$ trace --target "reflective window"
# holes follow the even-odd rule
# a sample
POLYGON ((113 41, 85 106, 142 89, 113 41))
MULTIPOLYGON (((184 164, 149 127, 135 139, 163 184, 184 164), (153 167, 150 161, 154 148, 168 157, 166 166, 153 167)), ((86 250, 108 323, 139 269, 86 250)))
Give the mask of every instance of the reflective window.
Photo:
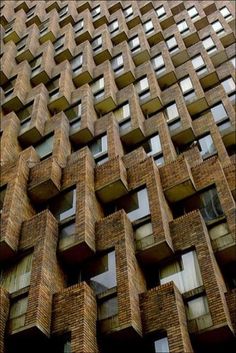
POLYGON ((133 12, 132 5, 129 6, 125 9, 123 11, 125 18, 127 18, 133 15, 133 12))
POLYGON ((187 10, 189 15, 192 19, 195 19, 200 18, 199 14, 195 6, 193 6, 187 10))
POLYGON ((210 134, 207 135, 203 137, 198 140, 200 148, 200 152, 203 159, 207 158, 213 154, 217 153, 216 152, 216 151, 212 138, 210 134))
POLYGON ((76 33, 80 32, 84 27, 84 20, 82 19, 78 21, 78 23, 77 21, 73 27, 75 32, 76 33))
POLYGON ((189 92, 193 90, 193 87, 192 82, 190 78, 191 77, 187 77, 185 78, 180 81, 180 85, 182 92, 184 95, 189 93, 189 92))
POLYGON ((170 37, 166 40, 166 44, 168 48, 170 53, 175 51, 178 50, 178 45, 174 35, 170 37))
POLYGON ((39 25, 40 36, 41 35, 45 32, 47 31, 49 22, 49 19, 48 19, 44 21, 39 25))
POLYGON ((72 71, 76 74, 80 71, 81 71, 83 62, 83 55, 82 53, 73 58, 70 62, 72 71))
POLYGON ((177 24, 178 29, 181 34, 186 33, 189 31, 189 28, 186 21, 184 20, 182 21, 181 21, 178 23, 177 24))
POLYGON ((95 52, 101 49, 102 47, 102 35, 97 36, 94 40, 93 40, 91 45, 94 52, 95 52))
POLYGON ((23 50, 26 46, 26 43, 28 38, 28 34, 26 35, 18 42, 16 46, 18 51, 19 52, 23 50))
POLYGON ((139 37, 137 34, 136 36, 132 38, 128 41, 130 48, 131 52, 138 51, 136 50, 140 49, 140 44, 139 37))
POLYGON ((50 156, 52 154, 53 146, 53 140, 54 136, 52 135, 50 135, 42 141, 39 142, 39 143, 34 146, 35 150, 39 156, 41 160, 46 158, 50 156))
POLYGON ((91 12, 92 18, 95 18, 100 15, 101 11, 101 9, 100 5, 96 6, 91 12))
POLYGON ((211 112, 216 123, 221 122, 221 121, 226 119, 227 117, 228 119, 227 113, 224 107, 223 103, 221 103, 211 108, 211 112))
POLYGON ((217 50, 216 46, 213 40, 212 40, 211 36, 210 36, 206 37, 206 38, 202 40, 202 43, 204 47, 209 54, 217 50))
POLYGON ((94 291, 96 295, 97 294, 101 293, 109 289, 116 287, 117 284, 116 279, 116 264, 115 251, 112 251, 104 255, 100 256, 93 260, 84 267, 81 272, 81 281, 87 281, 94 291))
POLYGON ((182 293, 186 292, 195 288, 197 288, 202 285, 202 280, 199 266, 197 257, 195 251, 191 251, 184 254, 182 254, 180 258, 167 264, 160 268, 159 274, 160 278, 160 284, 164 284, 173 281, 180 291, 182 293))
POLYGON ((164 6, 161 6, 157 8, 156 11, 157 16, 159 19, 164 17, 166 14, 164 6))
POLYGON ((206 296, 201 296, 187 301, 186 308, 187 306, 187 319, 190 320, 200 317, 209 313, 209 309, 208 305, 207 298, 206 296))
POLYGON ((236 57, 234 57, 230 59, 230 61, 235 68, 236 66, 236 57))
POLYGON ((119 31, 119 24, 117 19, 113 21, 109 24, 109 30, 111 34, 117 31, 118 29, 119 31))
POLYGON ((198 75, 200 75, 208 71, 207 70, 207 69, 204 61, 201 55, 198 55, 192 59, 192 63, 194 68, 196 71, 198 75))
POLYGON ((116 74, 121 73, 119 72, 123 71, 124 67, 123 56, 124 55, 120 54, 118 55, 112 59, 111 64, 113 69, 116 74))
POLYGON ((152 63, 155 71, 157 73, 155 74, 159 74, 165 71, 166 69, 165 70, 165 65, 164 60, 162 54, 160 54, 158 55, 152 59, 152 63))
POLYGON ((147 21, 143 24, 144 30, 146 34, 150 34, 150 33, 154 32, 154 27, 151 19, 147 21))
POLYGON ((108 152, 107 139, 107 135, 105 135, 99 138, 90 145, 90 150, 92 154, 97 165, 99 165, 107 161, 108 159, 108 152))
POLYGON ((220 11, 223 17, 229 21, 230 20, 234 17, 232 15, 226 6, 224 6, 224 7, 220 9, 220 11))
POLYGON ((102 320, 107 319, 114 316, 118 314, 118 300, 117 296, 113 296, 101 301, 99 301, 98 306, 98 320, 102 320))
POLYGON ((229 94, 233 92, 234 90, 235 92, 235 83, 232 77, 229 78, 221 82, 226 93, 229 94))
POLYGON ((64 192, 55 197, 51 200, 49 204, 49 208, 52 213, 57 220, 61 222, 73 216, 75 216, 76 206, 76 188, 64 192))
POLYGON ((155 339, 154 345, 155 353, 169 353, 169 348, 168 341, 167 337, 163 337, 163 338, 156 340, 155 339))
POLYGON ((63 48, 65 41, 65 35, 60 36, 57 40, 56 40, 54 44, 54 48, 55 52, 57 52, 63 48))
POLYGON ((34 6, 28 10, 28 11, 26 15, 27 15, 27 19, 28 19, 34 15, 36 7, 36 5, 34 6))
POLYGON ((68 5, 64 6, 59 12, 59 17, 61 18, 65 16, 68 12, 68 5))
POLYGON ((179 114, 176 103, 174 103, 170 104, 170 105, 166 107, 167 121, 171 121, 177 119, 175 118, 179 118, 179 114))
POLYGON ((6 289, 9 293, 13 293, 17 291, 30 285, 30 281, 32 264, 32 254, 28 254, 30 255, 25 256, 19 261, 11 266, 6 270, 3 270, 1 276, 1 286, 6 289))
POLYGON ((91 84, 91 89, 95 99, 101 98, 104 94, 105 92, 104 77, 100 77, 91 84))
POLYGON ((24 296, 26 297, 22 297, 14 299, 10 307, 9 318, 9 326, 10 330, 15 330, 20 328, 25 325, 25 318, 27 310, 28 304, 28 296, 24 296))
POLYGON ((212 23, 211 24, 213 29, 217 34, 225 32, 224 31, 224 29, 220 21, 218 20, 217 20, 212 23))
POLYGON ((158 153, 162 152, 162 148, 160 140, 159 134, 157 134, 149 139, 143 146, 148 156, 153 156, 157 154, 158 153))
POLYGON ((150 90, 148 81, 147 77, 145 77, 137 81, 136 85, 135 86, 138 94, 141 100, 142 99, 143 99, 149 96, 150 94, 150 90))

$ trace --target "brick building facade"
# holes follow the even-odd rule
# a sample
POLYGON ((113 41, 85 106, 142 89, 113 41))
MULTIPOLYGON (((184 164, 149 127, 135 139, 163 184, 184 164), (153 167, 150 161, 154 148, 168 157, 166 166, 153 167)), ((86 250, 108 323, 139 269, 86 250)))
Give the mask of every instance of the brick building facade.
POLYGON ((235 1, 160 1, 12 1, 1 1, 1 67, 0 71, 1 95, 1 154, 0 327, 0 353, 32 352, 59 353, 173 353, 234 352, 236 327, 235 148, 235 1))

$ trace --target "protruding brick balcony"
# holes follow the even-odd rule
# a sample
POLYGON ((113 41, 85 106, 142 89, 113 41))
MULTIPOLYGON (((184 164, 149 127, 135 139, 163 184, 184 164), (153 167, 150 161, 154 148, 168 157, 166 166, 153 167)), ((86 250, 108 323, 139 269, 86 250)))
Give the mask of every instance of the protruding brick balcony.
POLYGON ((140 13, 143 15, 148 12, 152 10, 153 8, 153 2, 148 0, 141 0, 138 2, 140 13))
MULTIPOLYGON (((51 41, 53 43, 56 39, 57 35, 59 32, 59 28, 58 18, 58 14, 56 9, 52 10, 54 11, 51 11, 48 24, 39 26, 39 41, 41 45, 47 41, 51 41)), ((56 1, 55 4, 58 4, 56 1)))
POLYGON ((109 12, 105 3, 103 2, 97 1, 93 1, 92 4, 92 8, 94 8, 98 5, 100 5, 100 14, 94 18, 92 19, 94 28, 97 28, 105 24, 106 25, 107 25, 110 15, 109 17, 109 12))
POLYGON ((80 68, 74 72, 73 73, 73 81, 76 87, 79 87, 83 85, 92 81, 93 77, 93 72, 95 65, 93 59, 93 53, 91 49, 91 47, 88 41, 86 40, 82 45, 81 43, 81 48, 79 52, 74 55, 74 57, 77 55, 82 55, 82 64, 81 68, 80 68))
MULTIPOLYGON (((137 3, 133 2, 132 5, 133 14, 127 17, 126 18, 126 23, 129 29, 131 29, 138 25, 142 22, 141 20, 141 16, 138 5, 137 3)), ((127 4, 127 6, 123 6, 123 9, 128 6, 127 4)), ((131 3, 130 4, 131 6, 131 3)))
MULTIPOLYGON (((68 2, 67 7, 68 5, 68 11, 61 15, 59 10, 59 23, 60 27, 63 27, 69 23, 72 25, 74 25, 76 18, 77 14, 76 7, 76 3, 74 2, 68 2)), ((62 10, 64 6, 65 5, 61 4, 61 8, 60 9, 62 10)))
POLYGON ((102 46, 97 49, 93 49, 93 54, 94 62, 98 65, 106 61, 111 59, 112 55, 111 56, 112 50, 112 44, 109 33, 108 33, 106 29, 108 27, 104 24, 95 31, 94 32, 93 36, 94 38, 101 35, 102 37, 102 46))
MULTIPOLYGON (((138 66, 147 61, 150 59, 150 49, 149 44, 145 35, 142 28, 142 26, 140 23, 139 27, 138 34, 140 45, 140 46, 137 50, 131 51, 132 58, 136 66, 138 66)), ((137 28, 135 28, 129 32, 129 38, 130 38, 135 34, 137 34, 137 28)))
POLYGON ((71 61, 70 60, 73 56, 75 48, 75 44, 73 30, 70 24, 69 24, 63 28, 64 38, 64 44, 61 49, 59 46, 59 50, 54 49, 54 58, 56 62, 56 63, 60 63, 65 60, 71 61))
POLYGON ((129 47, 126 41, 125 41, 118 45, 113 48, 113 57, 115 57, 120 54, 122 54, 123 64, 123 68, 122 70, 118 70, 118 73, 114 72, 115 80, 116 84, 119 89, 123 88, 127 86, 135 80, 135 66, 130 53, 129 47))
POLYGON ((76 44, 80 44, 88 40, 89 42, 93 39, 92 38, 94 30, 92 22, 90 10, 87 7, 81 14, 76 22, 74 26, 74 33, 75 31, 74 38, 76 44), (76 29, 76 23, 82 20, 83 20, 83 27, 78 29, 76 29))
POLYGON ((127 178, 126 171, 125 167, 120 157, 115 157, 104 164, 96 168, 95 181, 96 179, 95 187, 96 193, 100 200, 104 203, 113 201, 124 195, 128 192, 127 178))
POLYGON ((122 1, 112 0, 108 3, 108 10, 110 14, 112 14, 120 9, 122 9, 122 1))
POLYGON ((97 353, 98 351, 96 339, 96 318, 97 306, 95 297, 91 288, 84 282, 70 287, 54 295, 53 299, 52 320, 52 331, 51 329, 52 336, 55 341, 63 334, 70 333, 71 335, 71 347, 72 351, 76 351, 77 353, 90 352, 97 353), (83 310, 86 306, 87 310, 83 310))
POLYGON ((15 46, 13 42, 11 41, 5 45, 5 48, 6 50, 3 54, 3 55, 0 60, 0 83, 1 85, 7 82, 11 76, 12 72, 12 71, 14 68, 14 62, 11 58, 15 55, 15 46))
POLYGON ((185 313, 184 303, 181 295, 178 289, 173 282, 171 282, 159 286, 148 291, 140 295, 140 306, 142 315, 143 333, 147 336, 153 333, 153 336, 164 331, 165 330, 168 341, 170 352, 193 352, 189 335, 187 328, 187 321, 185 313), (170 316, 172 320, 169 320, 170 316))
POLYGON ((166 197, 170 202, 176 202, 181 200, 189 196, 194 194, 196 191, 193 179, 191 172, 191 169, 186 159, 182 156, 177 160, 170 163, 160 168, 160 173, 162 184, 163 190, 166 197))
POLYGON ((84 10, 88 9, 90 11, 92 7, 92 3, 91 0, 82 0, 84 1, 79 1, 79 3, 77 3, 77 11, 79 14, 83 12, 84 10))
POLYGON ((112 42, 116 45, 124 41, 127 41, 128 37, 128 32, 129 32, 123 13, 122 8, 121 8, 115 12, 114 13, 114 14, 110 16, 110 22, 111 24, 113 20, 117 20, 118 22, 118 26, 117 30, 111 31, 110 35, 111 37, 112 42))
POLYGON ((13 41, 15 44, 20 41, 20 40, 23 35, 25 23, 25 14, 23 10, 21 10, 21 16, 20 16, 15 19, 14 23, 9 26, 11 27, 7 27, 6 31, 5 29, 5 34, 3 38, 3 42, 6 43, 10 41, 13 41))
POLYGON ((17 54, 15 57, 16 61, 19 63, 25 60, 29 61, 33 60, 33 59, 36 55, 38 44, 38 38, 39 34, 37 25, 33 24, 30 28, 28 34, 28 36, 26 40, 25 46, 22 47, 22 49, 18 50, 17 54))
POLYGON ((53 0, 49 0, 51 1, 47 1, 45 9, 46 13, 48 13, 52 11, 54 8, 57 12, 58 11, 60 10, 60 6, 58 2, 53 0))

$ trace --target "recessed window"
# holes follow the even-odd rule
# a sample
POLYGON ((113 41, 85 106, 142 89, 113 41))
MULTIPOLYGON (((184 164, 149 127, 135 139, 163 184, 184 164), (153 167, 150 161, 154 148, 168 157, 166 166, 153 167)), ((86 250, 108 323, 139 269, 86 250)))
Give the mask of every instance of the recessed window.
POLYGON ((224 106, 223 103, 219 103, 221 104, 218 104, 211 108, 211 112, 213 116, 214 120, 216 123, 221 122, 226 119, 228 118, 228 116, 224 106))
POLYGON ((103 136, 98 138, 89 146, 92 154, 97 165, 101 165, 102 164, 108 160, 108 152, 107 139, 107 135, 105 135, 103 136))
POLYGON ((68 119, 70 124, 70 134, 72 134, 80 129, 81 125, 81 121, 82 105, 80 101, 78 102, 77 102, 72 106, 64 111, 64 112, 68 119))
POLYGON ((212 23, 211 24, 214 31, 218 34, 222 34, 224 31, 224 29, 220 21, 218 20, 217 20, 212 23))
POLYGON ((75 34, 76 34, 81 31, 83 30, 84 26, 84 20, 82 19, 80 20, 73 25, 75 26, 73 26, 75 34))
POLYGON ((166 44, 170 53, 172 53, 178 50, 178 45, 174 35, 172 36, 167 39, 166 40, 166 44))
POLYGON ((109 30, 111 34, 112 34, 119 30, 119 24, 117 19, 113 21, 109 24, 109 30))
POLYGON ((42 54, 39 55, 35 58, 32 60, 31 60, 29 64, 30 64, 32 70, 32 74, 33 76, 39 73, 40 71, 40 69, 42 61, 42 54))
POLYGON ((154 32, 154 27, 151 19, 147 21, 143 24, 143 27, 146 34, 149 34, 154 32))
POLYGON ((208 53, 209 54, 210 54, 216 51, 217 49, 215 44, 211 37, 212 36, 210 36, 206 37, 206 38, 202 40, 202 43, 204 47, 208 53))
POLYGON ((10 330, 15 330, 20 328, 24 326, 25 324, 25 318, 27 310, 28 304, 28 296, 24 296, 23 298, 22 296, 13 300, 10 307, 9 318, 9 326, 10 330))
POLYGON ((232 77, 228 78, 225 80, 221 82, 224 89, 227 94, 229 94, 235 91, 235 83, 232 77))
POLYGON ((81 54, 83 53, 79 54, 70 61, 71 67, 72 70, 74 74, 78 74, 82 69, 83 61, 83 54, 81 54))
POLYGON ((60 36, 57 40, 56 40, 54 44, 54 48, 55 52, 56 52, 60 51, 63 47, 65 42, 65 35, 60 36))
POLYGON ((39 27, 40 35, 41 35, 47 31, 49 22, 49 19, 48 19, 44 21, 39 25, 39 27))
POLYGON ((66 15, 68 12, 68 5, 64 6, 59 12, 59 17, 61 18, 65 16, 66 16, 66 15))
POLYGON ((198 140, 200 148, 200 152, 203 159, 205 159, 212 155, 216 153, 216 151, 212 138, 210 134, 208 134, 198 140))
POLYGON ((164 337, 154 341, 154 347, 155 353, 169 353, 169 348, 168 341, 167 337, 164 337))
POLYGON ((166 107, 166 109, 167 121, 171 121, 176 119, 179 118, 179 114, 178 109, 176 103, 172 103, 166 107))
POLYGON ((102 48, 102 35, 100 35, 96 37, 95 36, 94 40, 93 40, 91 45, 94 52, 94 53, 98 51, 102 48))
POLYGON ((166 12, 164 6, 161 6, 157 8, 156 11, 157 17, 160 19, 164 17, 165 15, 166 17, 166 12))
POLYGON ((26 15, 27 16, 27 20, 28 19, 33 16, 36 8, 36 5, 31 8, 29 10, 26 15))
POLYGON ((197 288, 203 284, 202 281, 200 270, 197 257, 195 251, 190 251, 184 254, 183 254, 177 259, 161 267, 159 271, 160 284, 164 284, 173 281, 180 291, 182 293, 186 292, 195 288, 197 288))
POLYGON ((228 21, 232 19, 233 17, 232 15, 226 6, 224 6, 224 7, 220 9, 220 12, 224 18, 228 21))
POLYGON ((91 12, 91 14, 93 19, 97 17, 101 14, 101 9, 100 5, 96 6, 91 12))
POLYGON ((73 189, 65 191, 52 199, 51 200, 49 204, 49 208, 52 213, 57 220, 61 222, 69 219, 70 218, 75 216, 76 208, 76 188, 74 187, 73 189))
POLYGON ((133 9, 131 4, 130 6, 129 6, 123 10, 123 11, 125 18, 131 17, 133 14, 133 9))
POLYGON ((53 147, 53 135, 47 136, 44 140, 39 142, 38 144, 34 145, 35 150, 39 156, 41 160, 48 158, 52 153, 53 147))
POLYGON ((186 21, 184 20, 182 21, 181 21, 178 23, 177 24, 178 29, 181 34, 187 34, 185 33, 189 32, 189 28, 186 21))
POLYGON ((146 142, 142 145, 144 149, 148 156, 152 156, 154 157, 161 154, 163 156, 162 152, 162 148, 160 138, 158 133, 157 135, 156 135, 152 137, 146 142))
POLYGON ((198 55, 192 59, 192 62, 193 66, 196 71, 198 75, 202 75, 202 74, 207 72, 206 64, 205 63, 201 55, 198 55))
POLYGON ((114 115, 119 124, 120 131, 122 131, 126 130, 126 129, 131 127, 130 107, 130 106, 128 102, 119 107, 114 111, 114 115))
POLYGON ((29 102, 24 108, 20 109, 17 113, 17 115, 20 120, 21 127, 20 131, 20 135, 21 134, 27 130, 31 122, 31 116, 33 108, 33 102, 29 102))
POLYGON ((4 84, 3 85, 2 87, 4 92, 5 98, 6 98, 10 97, 13 93, 14 92, 14 88, 17 76, 15 76, 12 78, 4 84))
POLYGON ((95 294, 99 294, 108 290, 109 289, 116 287, 117 283, 116 278, 116 263, 115 252, 114 250, 105 254, 94 259, 85 265, 83 267, 81 271, 81 281, 87 281, 94 291, 95 294))
POLYGON ((200 296, 198 297, 187 301, 186 305, 187 313, 187 318, 188 320, 192 320, 205 315, 209 313, 209 309, 207 299, 208 298, 204 295, 205 296, 200 296))
POLYGON ((193 98, 195 95, 194 88, 191 81, 190 77, 186 77, 180 81, 180 87, 182 91, 184 98, 187 99, 193 98))
POLYGON ((103 76, 94 81, 91 85, 91 89, 95 99, 98 99, 104 96, 105 91, 105 87, 104 78, 103 76))
POLYGON ((99 301, 98 304, 98 320, 104 320, 114 316, 118 314, 118 300, 117 295, 107 298, 103 298, 105 299, 99 301))
POLYGON ((124 67, 123 55, 121 54, 118 55, 112 59, 111 64, 113 69, 116 74, 117 74, 123 71, 124 67))
POLYGON ((144 77, 137 81, 137 82, 135 86, 140 99, 144 99, 150 96, 150 90, 149 86, 148 79, 147 77, 144 77))
POLYGON ((234 57, 230 59, 230 61, 234 67, 235 69, 236 65, 236 57, 234 57))
POLYGON ((55 77, 50 81, 46 84, 46 87, 48 91, 50 99, 55 99, 58 94, 59 96, 59 81, 60 75, 58 75, 55 77))
POLYGON ((135 37, 131 38, 128 42, 128 43, 130 47, 131 52, 133 53, 139 50, 140 48, 140 44, 139 37, 137 34, 135 37))
POLYGON ((6 289, 9 293, 13 293, 17 291, 30 285, 30 281, 32 264, 32 254, 28 254, 30 255, 25 256, 19 261, 15 264, 14 264, 7 269, 2 271, 1 280, 1 286, 6 289))
POLYGON ((150 215, 149 203, 148 198, 147 190, 148 189, 144 188, 137 191, 135 191, 126 196, 123 197, 116 201, 116 204, 113 204, 111 208, 112 212, 119 211, 117 210, 124 209, 127 214, 127 215, 131 222, 139 220, 139 221, 146 217, 150 215))
POLYGON ((62 335, 57 336, 54 338, 53 339, 53 347, 55 347, 55 352, 60 353, 71 353, 71 333, 69 332, 62 335))
POLYGON ((155 71, 157 75, 161 74, 161 73, 165 72, 166 69, 165 66, 164 60, 162 54, 160 54, 158 55, 152 59, 152 63, 155 71))
POLYGON ((200 18, 199 14, 195 6, 193 6, 187 10, 189 15, 191 18, 197 20, 195 19, 200 18))
POLYGON ((13 27, 15 20, 11 21, 5 26, 5 35, 9 34, 13 29, 13 27))
POLYGON ((17 43, 16 47, 18 52, 22 51, 26 46, 27 38, 28 40, 28 35, 26 35, 17 43))

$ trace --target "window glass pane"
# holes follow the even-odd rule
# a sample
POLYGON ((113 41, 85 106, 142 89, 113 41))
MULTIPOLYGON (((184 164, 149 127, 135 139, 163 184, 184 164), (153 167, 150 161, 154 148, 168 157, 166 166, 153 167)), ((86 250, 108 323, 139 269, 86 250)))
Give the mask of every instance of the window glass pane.
POLYGON ((76 33, 82 30, 84 26, 84 20, 82 19, 80 20, 76 23, 75 24, 73 27, 75 32, 76 33))
POLYGON ((81 117, 82 110, 82 106, 81 102, 78 102, 77 104, 71 107, 64 112, 68 119, 71 121, 74 119, 81 117))
POLYGON ((114 21, 110 23, 109 28, 109 29, 111 33, 117 30, 118 28, 119 30, 119 25, 118 20, 114 20, 114 21))
POLYGON ((231 77, 227 79, 223 81, 222 80, 222 84, 224 89, 227 94, 233 92, 235 89, 235 83, 232 77, 231 77))
POLYGON ((190 17, 193 18, 197 16, 198 14, 198 12, 195 6, 192 7, 187 10, 190 17))
POLYGON ((101 320, 106 319, 110 317, 114 316, 118 314, 118 301, 117 296, 115 296, 103 302, 98 305, 98 319, 101 320))
POLYGON ((153 62, 154 69, 159 69, 164 66, 165 66, 163 57, 161 54, 157 56, 152 59, 152 64, 153 62))
POLYGON ((129 41, 129 44, 131 49, 135 49, 135 48, 140 46, 139 37, 137 36, 133 38, 129 41))
POLYGON ((84 271, 82 269, 82 280, 89 280, 90 285, 93 289, 96 295, 97 294, 101 293, 116 286, 117 282, 116 281, 116 269, 115 250, 102 256, 90 263, 84 271))
POLYGON ((93 83, 91 85, 92 93, 94 94, 103 89, 104 89, 104 77, 102 77, 98 79, 93 83))
POLYGON ((163 17, 166 13, 164 7, 165 6, 160 6, 160 7, 156 9, 156 13, 158 17, 158 18, 163 17))
POLYGON ((201 150, 200 152, 203 158, 205 158, 212 154, 216 152, 216 151, 211 135, 209 134, 199 139, 200 148, 201 150))
POLYGON ((15 330, 25 325, 25 315, 27 310, 28 304, 28 296, 26 297, 14 300, 15 301, 11 304, 9 316, 9 327, 11 330, 15 330))
POLYGON ((223 215, 223 211, 220 202, 217 192, 216 188, 214 187, 200 194, 201 202, 202 203, 200 211, 205 221, 210 221, 215 219, 223 215))
POLYGON ((92 41, 92 46, 93 50, 96 50, 102 46, 102 35, 101 35, 97 37, 92 41))
POLYGON ((174 35, 172 36, 168 39, 167 39, 166 43, 168 48, 171 49, 176 46, 177 46, 177 42, 174 35))
POLYGON ((211 47, 215 47, 215 44, 210 36, 206 38, 202 41, 202 42, 205 49, 207 50, 213 48, 211 47))
POLYGON ((35 149, 38 154, 40 158, 43 158, 52 153, 53 145, 53 137, 54 137, 53 135, 49 137, 42 142, 35 146, 35 149))
POLYGON ((187 302, 187 316, 188 320, 191 320, 196 318, 207 314, 208 312, 209 314, 209 309, 207 300, 206 296, 202 296, 191 300, 187 302))
POLYGON ((68 191, 61 194, 52 199, 49 206, 50 210, 57 220, 62 221, 66 219, 75 215, 76 207, 76 189, 75 189, 68 191))
POLYGON ((182 33, 188 30, 188 26, 185 20, 182 21, 177 24, 178 29, 180 32, 181 33, 182 33))
POLYGON ((220 10, 220 11, 223 17, 226 18, 232 18, 232 16, 230 12, 226 6, 225 6, 221 9, 220 10))
POLYGON ((128 196, 121 199, 117 202, 118 209, 122 209, 123 208, 125 210, 130 221, 134 221, 142 218, 150 214, 149 204, 147 190, 148 189, 144 188, 139 191, 129 195, 128 196))
POLYGON ((97 6, 92 10, 91 14, 93 18, 99 15, 101 11, 100 5, 97 6))
POLYGON ((169 283, 167 282, 173 281, 180 291, 182 293, 189 291, 202 285, 202 280, 197 258, 195 251, 191 251, 182 255, 180 260, 174 261, 165 266, 160 269, 160 284, 169 283))
POLYGON ((159 339, 154 342, 155 352, 156 353, 169 353, 169 348, 168 341, 167 337, 165 337, 160 339, 159 339))
POLYGON ((1 282, 1 286, 6 289, 9 293, 13 293, 14 292, 30 285, 30 281, 32 262, 32 254, 29 254, 23 258, 16 264, 15 264, 5 271, 3 273, 3 278, 1 282))
POLYGON ((217 105, 212 108, 211 109, 212 114, 215 121, 216 122, 218 122, 224 120, 226 117, 227 119, 227 113, 225 109, 223 104, 221 103, 217 105))
POLYGON ((223 29, 222 24, 221 25, 220 21, 216 20, 218 21, 213 22, 212 25, 213 30, 217 33, 223 29))
POLYGON ((131 16, 133 13, 132 5, 128 6, 125 10, 124 8, 124 16, 127 17, 131 16))
POLYGON ((115 117, 118 122, 119 122, 125 119, 130 117, 130 108, 129 103, 127 103, 125 104, 116 110, 114 112, 115 117))
POLYGON ((149 33, 149 32, 153 31, 154 27, 152 21, 153 20, 149 20, 143 24, 143 28, 144 26, 145 33, 149 33))
POLYGON ((83 54, 80 54, 78 55, 74 58, 72 59, 70 63, 71 63, 71 67, 73 71, 75 71, 82 67, 83 59, 83 54))
POLYGON ((201 68, 199 67, 205 66, 205 63, 201 55, 198 55, 198 56, 192 59, 192 63, 195 70, 201 68))
POLYGON ((122 66, 123 66, 123 55, 121 54, 119 55, 114 58, 113 59, 111 63, 112 65, 113 70, 116 70, 122 66))
POLYGON ((157 153, 162 152, 162 149, 159 135, 155 135, 157 136, 154 136, 148 140, 148 146, 146 149, 144 145, 144 148, 147 153, 149 157, 157 153))
POLYGON ((170 105, 166 108, 167 117, 168 117, 167 121, 170 121, 179 117, 179 114, 176 103, 174 103, 170 105))
POLYGON ((188 77, 180 81, 180 86, 183 93, 184 94, 191 90, 192 89, 193 89, 192 83, 190 78, 188 77))
POLYGON ((143 78, 137 82, 136 87, 138 93, 139 93, 149 88, 149 85, 147 77, 145 77, 143 78))
POLYGON ((107 135, 105 135, 95 141, 95 142, 90 145, 90 149, 93 156, 93 157, 97 157, 102 154, 106 152, 107 152, 107 135))

